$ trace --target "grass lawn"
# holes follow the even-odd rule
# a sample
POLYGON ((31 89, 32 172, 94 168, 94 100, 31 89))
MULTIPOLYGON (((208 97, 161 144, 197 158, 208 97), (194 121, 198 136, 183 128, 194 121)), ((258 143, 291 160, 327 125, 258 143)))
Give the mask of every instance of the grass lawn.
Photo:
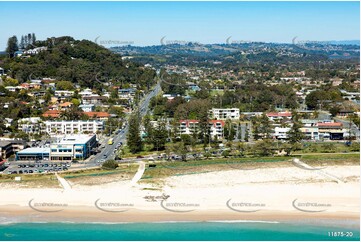
MULTIPOLYGON (((261 168, 269 168, 284 167, 292 165, 291 161, 294 157, 269 157, 247 158, 220 158, 209 160, 204 160, 183 162, 179 161, 164 162, 156 163, 156 167, 149 168, 148 166, 141 180, 146 183, 156 183, 158 178, 165 178, 171 176, 178 176, 192 174, 211 172, 217 171, 237 169, 242 170, 261 168)), ((305 155, 298 156, 301 160, 311 165, 335 165, 339 164, 346 165, 355 165, 359 164, 360 154, 327 154, 321 155, 303 154, 305 155)))

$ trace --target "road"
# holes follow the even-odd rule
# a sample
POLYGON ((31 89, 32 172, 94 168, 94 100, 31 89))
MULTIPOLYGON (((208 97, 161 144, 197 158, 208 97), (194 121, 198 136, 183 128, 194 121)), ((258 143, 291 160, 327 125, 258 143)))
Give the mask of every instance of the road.
MULTIPOLYGON (((105 144, 105 146, 100 153, 99 153, 82 167, 86 167, 94 167, 99 165, 98 161, 102 159, 113 159, 115 158, 114 149, 115 151, 117 145, 121 142, 124 144, 126 143, 126 139, 129 128, 128 123, 126 123, 126 125, 124 129, 118 134, 113 136, 113 144, 111 145, 105 144)), ((158 81, 157 85, 155 86, 153 90, 148 93, 141 101, 140 105, 139 106, 135 111, 139 110, 140 115, 141 117, 145 116, 148 111, 151 98, 152 98, 160 93, 161 89, 160 85, 161 81, 158 81)), ((78 168, 79 168, 83 166, 81 164, 78 168)))

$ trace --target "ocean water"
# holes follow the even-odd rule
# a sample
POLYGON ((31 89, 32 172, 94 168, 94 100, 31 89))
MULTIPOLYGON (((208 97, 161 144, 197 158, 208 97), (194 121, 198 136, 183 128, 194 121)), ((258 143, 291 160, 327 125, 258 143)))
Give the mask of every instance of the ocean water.
POLYGON ((165 240, 179 240, 183 241, 190 240, 202 240, 219 241, 226 240, 230 241, 241 240, 333 240, 341 240, 360 241, 360 232, 358 228, 347 229, 337 226, 325 226, 306 224, 288 223, 246 222, 219 222, 181 222, 159 223, 125 223, 121 224, 87 223, 24 223, 4 224, 0 225, 0 241, 31 240, 88 240, 92 241, 97 240, 125 240, 129 241, 136 240, 156 240, 160 241, 165 240), (327 232, 353 232, 353 237, 330 237, 327 232))

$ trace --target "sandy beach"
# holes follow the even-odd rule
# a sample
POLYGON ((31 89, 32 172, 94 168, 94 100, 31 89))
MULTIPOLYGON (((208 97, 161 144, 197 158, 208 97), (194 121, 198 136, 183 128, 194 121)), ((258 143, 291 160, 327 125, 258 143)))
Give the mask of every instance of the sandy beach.
POLYGON ((291 165, 286 167, 245 170, 234 169, 197 174, 167 177, 161 181, 162 186, 142 182, 132 185, 130 179, 109 183, 90 186, 71 184, 71 188, 43 188, 39 189, 27 188, 1 188, 0 193, 0 223, 53 221, 60 222, 147 222, 170 221, 222 221, 247 220, 276 222, 274 221, 321 219, 328 221, 343 221, 350 220, 358 224, 360 199, 359 178, 359 165, 328 166, 321 170, 305 170, 291 165), (338 183, 329 177, 324 175, 324 173, 333 175, 343 181, 338 183))

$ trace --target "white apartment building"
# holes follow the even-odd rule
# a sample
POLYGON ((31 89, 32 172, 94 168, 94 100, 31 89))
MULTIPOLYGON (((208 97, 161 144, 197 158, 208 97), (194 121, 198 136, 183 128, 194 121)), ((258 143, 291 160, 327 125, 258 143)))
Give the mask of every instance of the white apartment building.
POLYGON ((83 134, 81 133, 95 134, 99 131, 105 130, 104 129, 104 121, 94 120, 90 120, 84 121, 80 120, 74 121, 67 121, 61 120, 63 121, 45 121, 45 130, 49 135, 64 134, 83 134))
MULTIPOLYGON (((192 135, 199 132, 199 120, 180 120, 179 123, 180 123, 178 132, 180 136, 181 135, 183 134, 192 135)), ((221 120, 210 120, 209 123, 210 133, 212 138, 214 138, 217 136, 218 140, 223 138, 223 134, 224 126, 225 122, 221 120)))
POLYGON ((222 109, 213 108, 210 112, 210 116, 214 119, 221 120, 231 119, 232 120, 239 120, 240 116, 240 112, 238 108, 222 109))
POLYGON ((31 117, 29 118, 25 118, 18 120, 18 130, 20 130, 28 134, 36 133, 40 133, 45 131, 44 128, 45 127, 43 122, 40 117, 31 117))

